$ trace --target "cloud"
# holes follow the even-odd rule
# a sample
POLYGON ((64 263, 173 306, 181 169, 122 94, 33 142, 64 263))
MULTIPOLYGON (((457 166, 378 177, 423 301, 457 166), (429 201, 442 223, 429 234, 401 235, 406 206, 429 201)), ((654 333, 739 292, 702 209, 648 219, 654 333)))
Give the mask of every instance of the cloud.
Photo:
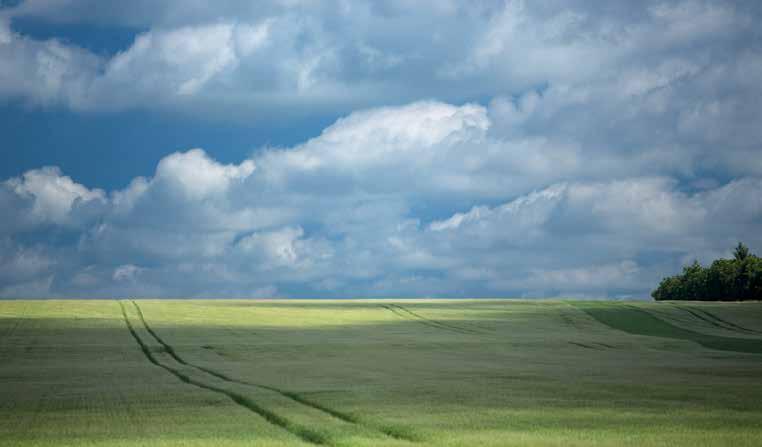
POLYGON ((23 176, 6 180, 0 187, 5 190, 5 196, 13 196, 18 206, 23 207, 23 212, 10 217, 23 220, 26 224, 43 223, 63 224, 72 222, 71 212, 74 207, 86 207, 89 202, 105 200, 104 192, 98 189, 89 189, 84 186, 73 181, 70 177, 62 175, 61 171, 56 167, 44 167, 44 168, 27 171, 23 176))
POLYGON ((113 281, 135 281, 137 277, 144 269, 140 267, 130 264, 124 264, 126 265, 121 265, 114 269, 112 277, 113 281))
POLYGON ((449 256, 459 261, 452 268, 456 275, 466 280, 486 281, 495 292, 511 290, 518 294, 535 293, 542 296, 560 294, 636 295, 642 294, 669 270, 695 257, 707 262, 736 240, 749 240, 759 244, 755 231, 762 213, 757 197, 762 189, 761 179, 740 179, 711 190, 689 194, 679 191, 675 182, 668 179, 640 177, 599 183, 572 183, 555 185, 494 207, 479 206, 444 220, 432 222, 418 238, 435 258, 449 256))
POLYGON ((0 247, 2 247, 2 254, 0 258, 0 273, 2 281, 5 285, 28 281, 33 278, 49 274, 50 270, 53 265, 53 261, 41 248, 24 248, 16 246, 8 239, 0 240, 0 247))
POLYGON ((178 29, 167 32, 150 32, 139 35, 133 44, 127 51, 117 54, 108 64, 103 81, 108 84, 128 83, 137 80, 142 84, 137 88, 149 92, 156 90, 159 94, 168 91, 177 95, 192 95, 214 76, 236 64, 237 60, 233 43, 233 28, 229 25, 211 25, 203 27, 178 29))
MULTIPOLYGON (((627 260, 615 263, 572 268, 548 270, 537 270, 530 272, 525 278, 503 284, 498 280, 498 285, 527 289, 541 296, 545 294, 556 292, 565 297, 583 296, 591 290, 625 290, 630 289, 635 290, 639 289, 639 282, 643 280, 639 266, 633 260, 627 260)), ((619 295, 621 297, 628 297, 626 292, 619 295)))
MULTIPOLYGON (((631 171, 590 169, 584 162, 558 163, 567 158, 584 160, 586 148, 573 149, 520 133, 504 133, 500 114, 481 106, 424 101, 401 106, 359 111, 337 121, 318 136, 294 147, 261 151, 237 164, 222 164, 198 148, 163 157, 151 178, 135 178, 126 188, 107 193, 80 185, 53 168, 35 170, 3 182, 2 198, 15 218, 49 225, 41 228, 25 223, 6 229, 9 247, 17 253, 39 253, 39 269, 27 269, 29 284, 48 284, 50 295, 147 294, 162 296, 242 296, 263 291, 294 296, 381 296, 398 295, 489 296, 503 295, 644 296, 662 275, 694 256, 706 260, 742 239, 754 247, 762 246, 758 230, 762 212, 762 179, 751 176, 721 182, 703 182, 700 189, 690 190, 675 176, 642 174, 651 161, 630 164, 631 171), (48 234, 46 243, 36 249, 25 241, 48 234), (50 224, 64 233, 50 240, 50 224)), ((632 155, 609 153, 612 165, 626 165, 632 155)), ((515 110, 530 110, 520 103, 515 110)))
POLYGON ((4 62, 0 67, 0 98, 5 97, 14 99, 20 98, 41 106, 62 104, 75 108, 83 107, 89 100, 89 91, 103 63, 101 58, 85 50, 72 45, 65 44, 55 39, 40 41, 22 36, 12 31, 8 25, 8 19, 0 16, 0 58, 4 62))
POLYGON ((257 157, 256 164, 261 167, 263 175, 271 182, 289 190, 313 190, 319 182, 321 190, 329 187, 350 192, 360 189, 373 195, 405 188, 416 188, 423 194, 445 191, 485 188, 478 185, 462 188, 467 173, 476 170, 488 161, 489 153, 475 146, 486 142, 485 133, 490 125, 486 110, 481 106, 469 104, 458 106, 431 101, 424 101, 398 107, 389 107, 357 112, 339 120, 324 130, 320 136, 292 149, 268 151, 257 157), (465 167, 461 164, 463 152, 477 150, 465 167))
MULTIPOLYGON (((0 73, 0 95, 23 98, 40 105, 64 105, 80 111, 95 110, 115 110, 137 107, 149 108, 155 105, 162 107, 174 104, 186 104, 192 97, 209 97, 217 94, 228 95, 233 77, 248 74, 235 72, 245 66, 259 63, 257 52, 269 44, 272 20, 266 19, 257 23, 216 23, 146 31, 137 35, 130 47, 109 57, 98 56, 78 47, 52 39, 40 41, 12 32, 6 18, 0 18, 0 54, 6 62, 0 73)), ((272 73, 268 82, 273 82, 278 73, 272 73)), ((294 72, 293 76, 306 76, 294 72)))
POLYGON ((10 27, 9 21, 6 17, 0 16, 0 44, 6 45, 10 43, 12 38, 12 33, 10 27))
POLYGON ((243 180, 253 173, 256 165, 250 160, 246 160, 239 165, 222 165, 210 159, 202 149, 193 149, 183 153, 174 153, 161 160, 157 168, 156 181, 161 182, 192 200, 196 200, 225 193, 233 182, 243 180))
POLYGON ((237 2, 135 2, 95 8, 91 2, 29 0, 0 14, 0 98, 22 99, 41 107, 65 107, 89 113, 138 108, 215 117, 223 110, 243 122, 269 119, 285 123, 298 112, 316 117, 343 116, 314 137, 290 147, 260 147, 238 163, 222 163, 200 148, 164 156, 151 176, 135 178, 122 189, 102 191, 81 185, 54 167, 35 169, 0 183, 0 204, 8 216, 0 225, 6 255, 1 261, 19 280, 0 279, 0 294, 68 295, 243 296, 270 293, 282 296, 645 296, 661 277, 695 257, 707 262, 741 239, 760 252, 762 166, 759 118, 762 101, 760 35, 753 26, 762 12, 756 2, 654 1, 601 5, 588 1, 557 2, 489 1, 466 6, 455 2, 423 2, 413 5, 394 2, 264 2, 255 7, 237 2), (113 54, 96 55, 67 41, 36 39, 13 30, 13 20, 20 17, 46 22, 140 27, 131 45, 113 54))
POLYGON ((308 106, 313 113, 346 112, 356 108, 409 102, 430 96, 452 102, 523 94, 544 86, 574 90, 610 86, 615 96, 652 93, 684 77, 733 67, 736 63, 727 53, 746 53, 757 61, 759 37, 754 31, 752 18, 760 12, 753 2, 651 1, 601 8, 592 1, 575 1, 560 7, 552 2, 488 1, 466 6, 447 2, 404 5, 360 1, 349 3, 261 2, 255 7, 237 2, 158 3, 141 1, 104 7, 85 2, 28 0, 0 15, 0 52, 7 68, 0 80, 0 94, 25 98, 41 104, 63 104, 79 110, 138 108, 178 108, 201 115, 218 113, 221 107, 234 108, 248 119, 262 119, 274 109, 285 115, 299 105, 308 106), (130 47, 111 55, 97 56, 79 48, 53 40, 41 41, 10 31, 13 18, 51 22, 131 26, 140 29, 130 47))

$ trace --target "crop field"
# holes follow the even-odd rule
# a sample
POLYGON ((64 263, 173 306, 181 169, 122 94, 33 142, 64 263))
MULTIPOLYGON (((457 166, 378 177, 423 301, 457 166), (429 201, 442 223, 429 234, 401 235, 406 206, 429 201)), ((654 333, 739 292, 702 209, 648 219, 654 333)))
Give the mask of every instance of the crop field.
POLYGON ((575 445, 686 446, 762 446, 762 303, 618 302, 479 300, 354 300, 342 301, 149 300, 0 301, 0 446, 571 446, 575 445))

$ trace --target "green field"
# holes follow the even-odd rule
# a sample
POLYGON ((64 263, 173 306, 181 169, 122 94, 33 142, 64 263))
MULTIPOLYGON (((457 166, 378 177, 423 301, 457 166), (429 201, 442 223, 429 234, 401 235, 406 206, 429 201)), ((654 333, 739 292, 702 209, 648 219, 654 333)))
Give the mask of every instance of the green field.
POLYGON ((615 445, 762 446, 762 303, 640 303, 482 300, 314 301, 139 301, 0 301, 0 446, 310 446, 528 446, 615 445))

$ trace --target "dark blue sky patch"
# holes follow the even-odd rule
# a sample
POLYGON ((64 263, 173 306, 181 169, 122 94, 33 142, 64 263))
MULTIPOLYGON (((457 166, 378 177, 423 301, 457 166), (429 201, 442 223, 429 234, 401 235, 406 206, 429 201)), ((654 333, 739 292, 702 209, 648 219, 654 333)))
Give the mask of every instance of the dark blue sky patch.
POLYGON ((239 163, 261 147, 289 147, 319 134, 322 128, 332 121, 333 117, 309 117, 296 121, 270 121, 247 124, 239 121, 223 122, 173 115, 167 112, 138 110, 106 113, 77 112, 59 108, 43 108, 15 103, 0 105, 0 132, 3 136, 0 153, 0 179, 17 176, 28 170, 50 165, 59 166, 64 174, 85 185, 109 190, 123 188, 136 176, 152 176, 159 160, 172 152, 201 147, 214 158, 224 163, 239 163))
POLYGON ((0 0, 0 9, 9 8, 15 7, 16 6, 20 4, 23 0, 0 0))
POLYGON ((57 39, 63 43, 86 49, 96 54, 107 57, 128 49, 133 43, 136 36, 148 29, 122 26, 70 23, 53 23, 34 18, 16 17, 11 21, 11 27, 16 32, 37 40, 57 39))

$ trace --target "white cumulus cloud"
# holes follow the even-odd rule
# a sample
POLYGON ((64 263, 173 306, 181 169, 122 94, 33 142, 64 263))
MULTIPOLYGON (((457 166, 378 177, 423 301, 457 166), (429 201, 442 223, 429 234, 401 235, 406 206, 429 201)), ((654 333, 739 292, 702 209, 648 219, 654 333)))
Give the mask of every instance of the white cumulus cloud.
POLYGON ((53 167, 30 170, 0 182, 2 266, 9 275, 0 276, 0 295, 129 296, 362 296, 646 296, 660 278, 696 258, 705 261, 721 255, 741 239, 759 253, 762 248, 762 137, 761 36, 755 27, 762 10, 754 1, 615 2, 603 8, 595 1, 485 1, 467 5, 457 2, 205 2, 116 2, 28 0, 0 12, 0 99, 40 108, 68 108, 79 114, 148 110, 243 123, 272 122, 287 128, 297 116, 337 120, 309 138, 285 147, 252 148, 250 155, 232 163, 215 148, 179 150, 160 159, 155 169, 110 192, 86 186, 53 167), (122 49, 97 54, 70 41, 25 35, 16 19, 44 23, 136 27, 134 38, 122 49))

